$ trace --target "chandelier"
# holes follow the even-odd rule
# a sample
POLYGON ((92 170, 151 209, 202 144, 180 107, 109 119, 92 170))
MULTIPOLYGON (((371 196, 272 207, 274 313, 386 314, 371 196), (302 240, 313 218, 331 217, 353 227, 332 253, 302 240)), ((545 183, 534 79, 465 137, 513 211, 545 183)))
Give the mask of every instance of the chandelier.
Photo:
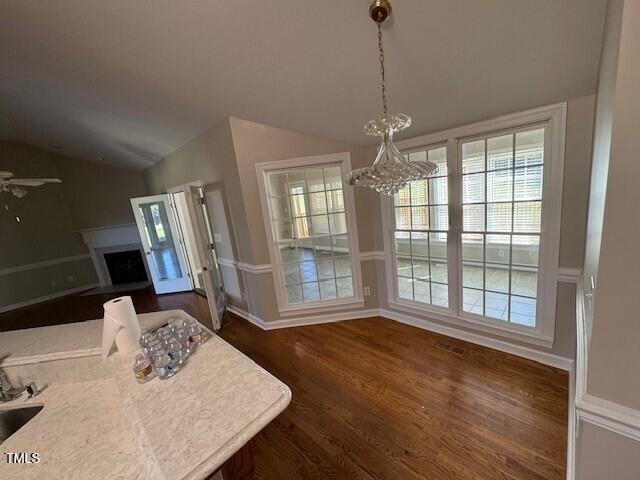
POLYGON ((380 118, 368 121, 364 126, 364 134, 381 137, 381 144, 376 158, 372 166, 352 170, 347 177, 347 182, 353 186, 366 186, 386 195, 392 195, 400 190, 409 182, 424 179, 437 172, 438 167, 435 163, 427 161, 407 161, 394 144, 393 139, 394 134, 407 128, 411 125, 411 118, 405 114, 389 114, 387 105, 385 77, 384 56, 381 25, 390 16, 392 11, 391 4, 386 0, 374 0, 369 9, 370 18, 377 24, 383 114, 380 118))

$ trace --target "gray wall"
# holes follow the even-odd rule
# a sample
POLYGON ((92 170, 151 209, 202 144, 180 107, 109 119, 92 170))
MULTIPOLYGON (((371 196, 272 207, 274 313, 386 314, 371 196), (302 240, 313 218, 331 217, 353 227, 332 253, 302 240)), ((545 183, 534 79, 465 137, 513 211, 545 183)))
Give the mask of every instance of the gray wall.
POLYGON ((65 181, 62 185, 72 224, 77 229, 123 224, 135 222, 130 202, 130 198, 148 195, 141 171, 120 168, 95 162, 80 160, 60 155, 56 162, 59 176, 65 181))
MULTIPOLYGON (((583 276, 583 283, 586 290, 590 292, 592 282, 597 283, 597 272, 600 253, 605 203, 612 135, 614 102, 621 28, 622 20, 623 0, 611 0, 608 4, 600 63, 596 107, 590 187, 588 205, 588 217, 583 276)), ((585 301, 585 320, 587 324, 587 334, 591 334, 593 319, 593 306, 591 301, 585 301)))
MULTIPOLYGON (((256 264, 270 263, 267 239, 261 209, 255 164, 259 163, 317 155, 345 152, 350 152, 353 167, 365 166, 371 159, 367 157, 365 149, 324 139, 309 135, 273 127, 235 118, 230 119, 240 179, 242 196, 246 209, 249 234, 246 238, 247 248, 251 248, 251 257, 256 264)), ((256 275, 248 273, 245 277, 248 289, 256 293, 249 306, 251 312, 266 321, 281 319, 277 306, 273 275, 256 275)), ((377 194, 363 189, 355 189, 355 197, 360 251, 372 251, 374 247, 371 234, 372 228, 370 206, 378 202, 377 194)), ((375 281, 374 268, 368 267, 363 273, 363 285, 372 285, 375 281)), ((377 297, 374 289, 371 296, 365 298, 365 308, 377 308, 377 297)))
MULTIPOLYGON (((605 415, 625 413, 622 407, 633 409, 626 411, 629 416, 637 416, 640 409, 640 377, 637 370, 640 363, 640 329, 637 300, 640 283, 640 260, 636 253, 640 228, 640 216, 634 211, 640 202, 640 190, 637 184, 640 174, 637 145, 638 130, 640 123, 640 102, 637 89, 640 84, 640 3, 636 1, 609 0, 600 69, 593 152, 593 165, 589 206, 588 232, 583 281, 587 292, 591 291, 591 279, 596 283, 591 302, 585 297, 585 315, 588 348, 586 371, 586 389, 592 403, 605 404, 605 415)), ((581 422, 577 431, 576 446, 576 480, 596 480, 605 479, 634 480, 640 477, 640 441, 601 427, 607 422, 595 424, 581 422)))
MULTIPOLYGON (((259 196, 255 165, 258 163, 343 152, 350 152, 353 167, 365 166, 370 160, 362 148, 323 139, 313 136, 234 118, 230 118, 244 201, 251 232, 250 242, 255 263, 269 263, 269 256, 259 196)), ((358 230, 363 232, 360 239, 360 250, 372 250, 372 245, 368 233, 371 228, 370 216, 366 214, 360 216, 360 211, 367 212, 369 204, 377 202, 377 195, 364 189, 355 189, 356 205, 358 212, 358 230)))
MULTIPOLYGON (((219 255, 222 259, 251 264, 269 264, 270 260, 258 192, 255 163, 262 162, 349 151, 352 157, 352 166, 365 166, 370 160, 364 149, 235 118, 229 118, 189 142, 156 164, 144 171, 144 178, 150 194, 166 193, 167 189, 195 181, 204 182, 212 220, 214 232, 220 234, 220 242, 216 242, 219 255)), ((269 321, 280 319, 276 301, 273 275, 239 271, 237 267, 229 266, 223 261, 221 267, 226 294, 231 304, 269 321)), ((357 189, 355 195, 361 252, 377 248, 372 236, 380 233, 372 225, 380 211, 375 206, 379 200, 375 193, 364 189, 357 189)), ((362 267, 364 284, 372 285, 372 295, 366 298, 367 307, 375 308, 378 304, 375 276, 375 266, 371 263, 362 267)))
MULTIPOLYGON (((230 123, 227 119, 198 136, 143 172, 145 182, 150 194, 166 193, 168 189, 196 181, 202 181, 204 185, 214 232, 220 234, 221 241, 216 243, 217 251, 220 257, 232 261, 242 261, 251 263, 252 253, 250 244, 246 240, 249 236, 244 204, 242 198, 230 123)), ((246 308, 246 296, 244 283, 238 269, 222 265, 221 270, 226 293, 231 304, 241 308, 246 308)))
POLYGON ((587 218, 587 207, 589 192, 589 185, 593 131, 596 96, 591 95, 568 100, 567 118, 565 168, 563 186, 559 266, 565 268, 582 268, 584 256, 584 252, 587 218))
MULTIPOLYGON (((157 193, 189 181, 222 182, 226 190, 227 216, 233 224, 228 236, 235 238, 233 248, 225 249, 221 246, 222 257, 253 264, 270 263, 267 240, 260 202, 255 163, 349 151, 353 167, 369 165, 375 156, 376 147, 357 147, 235 118, 231 118, 184 146, 144 173, 150 192, 157 193), (231 185, 233 195, 228 194, 231 185)), ((581 268, 583 258, 595 95, 568 100, 566 153, 561 238, 560 267, 581 268)), ((280 319, 276 301, 273 275, 242 272, 236 276, 231 283, 238 284, 246 301, 237 304, 267 322, 280 319)), ((379 196, 369 189, 357 188, 355 194, 360 251, 383 251, 383 237, 379 196)), ((556 340, 552 353, 571 358, 575 355, 575 286, 560 283, 557 302, 556 340)), ((388 307, 383 261, 362 262, 363 285, 371 287, 371 297, 365 297, 366 308, 388 307)), ((233 269, 223 266, 223 272, 230 276, 233 269)))
POLYGON ((134 222, 128 198, 147 194, 141 173, 68 157, 19 143, 9 142, 0 142, 0 170, 12 171, 17 178, 59 177, 64 183, 31 188, 25 198, 19 199, 8 193, 0 193, 0 269, 5 271, 0 277, 0 308, 73 289, 96 282, 97 278, 90 257, 59 264, 25 269, 7 273, 6 269, 13 269, 40 262, 49 261, 89 253, 80 235, 73 231, 82 228, 134 222))
MULTIPOLYGON (((1 193, 0 202, 4 208, 0 209, 2 232, 0 236, 0 268, 14 267, 88 252, 79 234, 73 233, 74 226, 66 201, 64 183, 31 188, 25 198, 19 199, 9 193, 1 193), (16 215, 21 219, 19 224, 15 219, 16 215)), ((16 177, 27 178, 56 177, 60 176, 57 166, 58 155, 22 144, 3 142, 0 146, 0 170, 12 171, 16 177)))
POLYGON ((640 443, 636 441, 589 423, 581 422, 578 429, 579 433, 576 443, 576 455, 579 461, 576 467, 575 480, 637 480, 640 476, 640 443))
POLYGON ((638 130, 640 123, 640 96, 637 89, 640 84, 640 2, 627 0, 624 4, 613 110, 613 125, 598 268, 596 289, 594 295, 593 323, 587 385, 588 392, 594 395, 631 408, 640 409, 640 376, 637 369, 640 364, 640 325, 638 321, 638 292, 640 288, 640 258, 636 253, 640 228, 640 215, 635 211, 640 203, 640 189, 637 184, 640 177, 640 163, 638 153, 638 130))

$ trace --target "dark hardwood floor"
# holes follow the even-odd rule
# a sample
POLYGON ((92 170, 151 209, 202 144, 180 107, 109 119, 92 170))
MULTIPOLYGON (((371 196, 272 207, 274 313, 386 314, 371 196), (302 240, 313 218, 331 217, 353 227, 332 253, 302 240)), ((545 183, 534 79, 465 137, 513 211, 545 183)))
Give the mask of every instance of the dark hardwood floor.
POLYGON ((567 376, 564 372, 513 356, 379 318, 375 318, 271 331, 264 331, 233 315, 228 315, 220 335, 291 387, 294 396, 290 406, 255 438, 256 476, 261 479, 544 479, 565 479, 567 404, 567 376), (438 343, 465 349, 463 356, 436 347, 438 343))
POLYGON ((185 292, 172 294, 156 295, 152 286, 146 288, 129 292, 122 292, 83 296, 79 295, 69 296, 42 303, 10 312, 0 314, 0 332, 12 330, 98 319, 103 317, 103 304, 113 298, 125 295, 131 295, 137 313, 147 313, 161 310, 182 309, 199 320, 207 326, 211 326, 211 319, 206 298, 192 292, 185 292))
MULTIPOLYGON (((290 406, 254 438, 256 477, 260 479, 286 480, 301 479, 459 479, 565 479, 568 374, 554 368, 380 318, 357 320, 313 326, 264 331, 229 313, 219 335, 289 385, 294 395, 290 406), (464 349, 463 356, 445 349, 449 347, 464 349)), ((103 302, 122 293, 83 297, 69 297, 0 316, 0 330, 101 318, 103 302)), ((206 299, 192 293, 155 296, 152 289, 131 292, 138 312, 182 308, 203 322, 210 322, 206 299)))

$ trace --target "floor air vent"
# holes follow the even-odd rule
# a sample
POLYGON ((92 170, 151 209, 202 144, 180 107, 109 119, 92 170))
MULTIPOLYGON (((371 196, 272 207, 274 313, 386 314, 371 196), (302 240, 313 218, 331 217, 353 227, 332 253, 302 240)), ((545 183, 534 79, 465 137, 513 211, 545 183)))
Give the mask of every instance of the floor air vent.
POLYGON ((465 350, 464 348, 463 348, 446 343, 439 341, 436 344, 436 348, 442 350, 449 352, 461 357, 464 356, 465 350))

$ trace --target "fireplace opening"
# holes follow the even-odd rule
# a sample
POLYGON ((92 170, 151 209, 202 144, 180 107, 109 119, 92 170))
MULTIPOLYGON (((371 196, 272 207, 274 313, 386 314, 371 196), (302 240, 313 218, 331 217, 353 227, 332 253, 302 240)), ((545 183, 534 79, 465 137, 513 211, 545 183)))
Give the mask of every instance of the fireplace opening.
POLYGON ((104 253, 105 262, 111 278, 112 285, 148 281, 148 279, 144 263, 140 250, 129 250, 120 252, 104 253))

